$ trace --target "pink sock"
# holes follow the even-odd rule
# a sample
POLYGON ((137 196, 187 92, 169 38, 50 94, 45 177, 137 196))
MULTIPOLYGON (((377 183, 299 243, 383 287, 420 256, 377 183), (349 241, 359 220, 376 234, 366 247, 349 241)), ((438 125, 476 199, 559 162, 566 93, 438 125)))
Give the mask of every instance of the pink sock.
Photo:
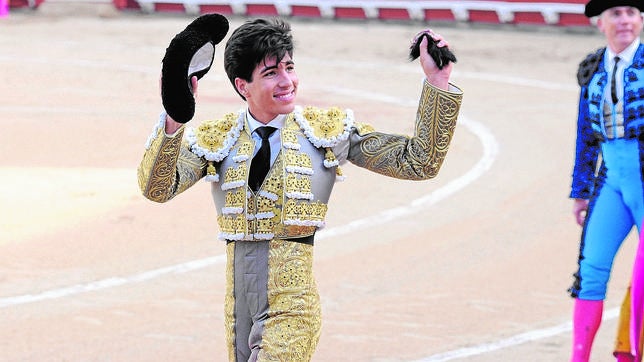
POLYGON ((600 325, 603 311, 603 300, 595 301, 575 299, 574 313, 573 318, 573 344, 571 362, 588 362, 591 350, 596 333, 600 325))

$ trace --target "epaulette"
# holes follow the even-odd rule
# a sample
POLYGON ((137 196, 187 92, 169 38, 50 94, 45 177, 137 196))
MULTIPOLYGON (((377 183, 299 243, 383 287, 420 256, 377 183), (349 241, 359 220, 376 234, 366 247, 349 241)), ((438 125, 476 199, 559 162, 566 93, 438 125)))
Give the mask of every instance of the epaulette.
POLYGON ((354 124, 353 112, 348 109, 344 111, 337 107, 333 107, 325 109, 309 106, 303 109, 297 106, 294 111, 294 117, 306 136, 313 145, 319 148, 327 148, 336 146, 338 143, 347 139, 354 124))
POLYGON ((186 138, 191 151, 199 157, 203 157, 209 161, 219 162, 226 157, 239 136, 244 124, 244 116, 242 111, 237 114, 233 113, 229 113, 219 120, 211 120, 203 121, 196 129, 192 128, 188 128, 186 132, 186 138))
POLYGON ((357 122, 356 121, 354 125, 359 135, 364 135, 375 131, 375 129, 372 125, 365 123, 357 122))
POLYGON ((586 58, 579 64, 577 75, 578 84, 583 87, 587 85, 595 72, 598 70, 598 66, 602 59, 606 48, 597 49, 594 53, 588 54, 586 58))

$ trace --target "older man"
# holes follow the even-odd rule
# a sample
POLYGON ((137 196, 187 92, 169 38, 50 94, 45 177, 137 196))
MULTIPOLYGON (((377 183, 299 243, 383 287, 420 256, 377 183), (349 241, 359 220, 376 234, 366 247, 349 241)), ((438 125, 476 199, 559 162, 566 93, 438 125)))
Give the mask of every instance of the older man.
MULTIPOLYGON (((644 47, 639 40, 643 25, 642 11, 644 4, 643 0, 592 0, 585 6, 585 16, 597 18, 597 26, 604 35, 607 45, 588 56, 580 66, 578 78, 581 89, 577 127, 576 154, 570 197, 574 199, 573 210, 577 223, 583 226, 580 246, 579 265, 570 293, 575 299, 572 362, 588 361, 595 335, 600 325, 607 285, 614 258, 623 241, 634 226, 641 230, 644 207, 643 178, 644 158, 644 47)), ((630 360, 638 353, 618 350, 616 354, 619 360, 630 360)), ((633 300, 635 305, 637 289, 633 288, 633 300)), ((635 267, 644 268, 644 263, 635 267)))

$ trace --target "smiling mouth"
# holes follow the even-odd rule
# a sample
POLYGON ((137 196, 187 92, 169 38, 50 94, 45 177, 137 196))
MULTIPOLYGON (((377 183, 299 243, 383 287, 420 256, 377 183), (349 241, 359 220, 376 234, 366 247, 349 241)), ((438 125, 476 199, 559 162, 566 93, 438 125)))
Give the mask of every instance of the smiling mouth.
POLYGON ((287 93, 277 94, 273 97, 279 100, 289 100, 295 97, 295 90, 293 90, 287 93))

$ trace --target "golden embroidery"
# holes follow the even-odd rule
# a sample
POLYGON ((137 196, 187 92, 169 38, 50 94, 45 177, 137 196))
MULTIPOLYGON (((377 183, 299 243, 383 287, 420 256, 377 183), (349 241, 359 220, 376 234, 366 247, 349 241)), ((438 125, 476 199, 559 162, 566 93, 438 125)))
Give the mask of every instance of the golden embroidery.
POLYGON ((182 127, 172 136, 165 135, 164 120, 155 127, 154 133, 149 138, 143 158, 138 169, 138 182, 144 196, 151 200, 158 202, 166 202, 193 185, 204 176, 207 176, 208 162, 189 151, 187 142, 183 141, 184 128, 182 127))
POLYGON ((287 238, 290 237, 302 237, 314 235, 318 227, 314 226, 294 225, 289 225, 281 223, 274 226, 274 232, 275 237, 287 238))
POLYGON ((256 198, 256 203, 257 207, 256 211, 258 214, 272 212, 275 207, 275 200, 272 200, 266 197, 258 196, 256 198))
POLYGON ((346 118, 346 113, 336 107, 329 108, 326 112, 322 109, 308 106, 303 111, 304 116, 309 122, 309 123, 312 128, 315 135, 322 138, 333 138, 338 136, 344 132, 344 121, 346 118))
POLYGON ((319 148, 326 147, 333 147, 337 145, 342 141, 346 141, 353 127, 353 113, 349 110, 343 111, 334 107, 327 111, 313 107, 308 107, 303 110, 299 107, 295 107, 293 114, 294 119, 303 131, 305 135, 314 146, 319 148))
POLYGON ((214 182, 218 182, 219 181, 219 177, 217 173, 217 169, 212 161, 208 161, 206 181, 214 182))
POLYGON ((427 122, 417 122, 417 133, 421 139, 429 140, 429 145, 425 145, 424 149, 429 149, 429 151, 423 165, 423 171, 429 178, 436 177, 445 157, 454 132, 463 94, 456 94, 429 87, 424 86, 418 110, 418 116, 420 120, 427 119, 427 122))
POLYGON ((357 122, 354 124, 356 129, 360 135, 364 135, 368 133, 376 131, 375 130, 375 129, 372 125, 364 123, 358 122, 357 122))
POLYGON ((225 213, 239 213, 243 212, 246 200, 246 193, 243 188, 239 188, 239 189, 231 191, 226 193, 225 198, 225 210, 221 210, 225 213))
POLYGON ((241 142, 241 143, 237 150, 236 154, 234 158, 234 161, 239 162, 243 162, 249 159, 253 152, 253 146, 254 146, 252 142, 241 142))
POLYGON ((323 226, 328 206, 324 203, 320 202, 314 202, 300 201, 293 199, 287 199, 287 200, 283 208, 283 217, 285 225, 317 226, 319 227, 323 226))
POLYGON ((436 176, 443 162, 453 135, 462 97, 462 93, 451 93, 433 87, 426 82, 421 95, 417 115, 416 127, 414 137, 398 135, 392 135, 375 132, 366 134, 360 144, 360 152, 356 152, 350 155, 352 162, 359 166, 387 176, 404 179, 419 180, 432 178, 436 176))
POLYGON ((283 128, 281 134, 282 140, 282 144, 283 144, 285 148, 292 149, 300 149, 300 147, 297 136, 297 133, 293 130, 287 128, 283 128))
POLYGON ((196 136, 196 143, 201 147, 213 152, 223 147, 226 135, 235 124, 237 119, 237 115, 230 113, 225 115, 223 119, 218 121, 205 121, 200 124, 195 134, 196 136))
POLYGON ((203 121, 196 130, 192 128, 188 128, 186 137, 190 151, 196 155, 204 158, 209 161, 221 162, 228 155, 230 150, 240 136, 240 132, 243 128, 245 120, 245 112, 241 111, 236 115, 232 113, 226 114, 222 119, 215 121, 203 121))
POLYGON ((342 170, 340 166, 337 166, 336 169, 336 177, 341 181, 343 181, 345 177, 343 174, 342 170))
POLYGON ((271 239, 273 236, 274 224, 275 224, 272 218, 266 218, 264 219, 256 219, 256 225, 255 234, 270 236, 271 239))
POLYGON ((319 339, 321 326, 321 307, 318 293, 312 270, 313 256, 313 246, 276 239, 270 241, 269 254, 269 269, 267 291, 268 291, 269 317, 265 322, 261 348, 258 359, 264 361, 294 361, 303 362, 310 361, 319 339))
MULTIPOLYGON (((313 172, 313 164, 310 156, 292 145, 288 148, 285 142, 299 142, 302 132, 293 117, 289 117, 282 131, 283 138, 282 147, 275 162, 260 189, 257 193, 253 193, 244 186, 248 171, 249 162, 241 162, 236 166, 230 166, 222 172, 223 183, 220 188, 226 192, 222 213, 225 215, 219 218, 222 239, 233 240, 268 240, 276 237, 285 238, 300 237, 312 235, 318 227, 323 226, 327 208, 326 204, 314 200, 312 176, 313 172), (244 214, 240 218, 236 213, 244 214), (242 207, 242 199, 245 203, 242 207)), ((237 140, 236 153, 230 155, 236 157, 251 149, 244 145, 247 141, 246 132, 242 132, 237 140)), ((337 162, 330 147, 326 152, 326 157, 337 162)), ((341 171, 336 168, 336 173, 341 171)))
MULTIPOLYGON (((281 195, 282 187, 282 177, 281 179, 282 169, 279 170, 279 175, 275 175, 273 178, 273 175, 269 175, 268 179, 265 180, 262 186, 262 190, 270 194, 276 195, 275 199, 278 197, 277 195, 281 195)), ((279 156, 278 159, 275 163, 276 166, 283 167, 279 156)), ((275 167, 276 171, 279 168, 275 167)))
POLYGON ((313 174, 313 167, 312 162, 310 156, 305 153, 300 152, 293 150, 285 150, 284 155, 286 167, 286 171, 310 175, 313 174))
POLYGON ((314 195, 312 193, 311 179, 307 176, 299 176, 294 173, 288 173, 286 177, 285 186, 285 195, 291 198, 304 199, 313 199, 314 195))
POLYGON ((222 239, 229 240, 242 240, 246 232, 246 226, 247 224, 246 215, 242 213, 243 214, 223 214, 218 216, 218 222, 220 229, 222 239))
POLYGON ((166 137, 162 128, 158 128, 156 136, 149 147, 145 152, 138 169, 138 182, 141 190, 145 197, 153 201, 160 202, 164 202, 169 200, 175 196, 176 167, 182 140, 183 129, 179 130, 177 134, 173 137, 166 137))
POLYGON ((245 164, 241 164, 237 167, 231 167, 226 170, 224 176, 224 181, 221 186, 221 190, 227 190, 232 188, 236 188, 242 186, 246 183, 246 178, 247 170, 245 164))
POLYGON ((227 260, 226 275, 226 287, 224 303, 224 320, 226 335, 226 341, 228 353, 228 361, 235 361, 236 357, 235 338, 235 323, 234 306, 235 302, 234 291, 234 253, 235 243, 228 243, 226 247, 227 260))
POLYGON ((324 203, 320 202, 315 202, 317 203, 310 204, 311 208, 311 212, 310 214, 311 220, 320 224, 323 225, 328 208, 328 205, 324 203))
POLYGON ((176 190, 175 191, 175 195, 180 193, 186 190, 197 182, 203 176, 205 171, 207 168, 207 162, 193 154, 182 144, 182 146, 179 151, 178 161, 176 167, 176 173, 178 177, 176 190))
POLYGON ((325 151, 325 161, 327 161, 331 163, 333 163, 337 162, 337 160, 331 148, 326 148, 325 151))

